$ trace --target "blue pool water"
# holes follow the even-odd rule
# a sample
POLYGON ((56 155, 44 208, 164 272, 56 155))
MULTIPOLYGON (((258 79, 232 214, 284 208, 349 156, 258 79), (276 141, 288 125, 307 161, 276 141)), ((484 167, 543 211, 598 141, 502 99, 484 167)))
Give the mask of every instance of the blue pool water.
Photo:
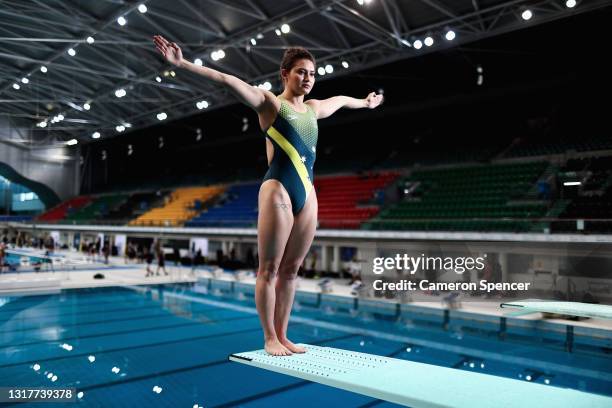
MULTIPOLYGON (((204 281, 195 286, 184 285, 70 290, 53 295, 0 298, 0 386, 39 387, 73 387, 83 393, 76 405, 86 407, 221 407, 225 406, 260 407, 289 406, 293 408, 314 405, 341 407, 390 407, 394 404, 227 361, 228 354, 262 348, 262 337, 250 286, 216 281, 204 281)), ((612 396, 612 340, 609 332, 575 328, 569 337, 565 326, 509 319, 501 323, 499 318, 407 306, 386 305, 380 302, 347 300, 333 296, 299 293, 289 333, 294 341, 341 348, 484 373, 612 396)), ((14 404, 21 407, 35 404, 14 404)))

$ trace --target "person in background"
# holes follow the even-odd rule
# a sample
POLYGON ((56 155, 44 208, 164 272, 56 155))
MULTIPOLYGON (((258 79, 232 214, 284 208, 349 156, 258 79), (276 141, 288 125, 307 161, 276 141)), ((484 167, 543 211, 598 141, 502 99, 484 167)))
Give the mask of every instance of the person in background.
POLYGON ((145 247, 144 250, 144 255, 146 263, 146 273, 145 277, 153 276, 153 272, 151 269, 151 265, 154 257, 153 252, 151 249, 145 247))
POLYGON ((0 243, 0 273, 2 273, 4 268, 6 253, 5 249, 5 245, 4 243, 0 243))
POLYGON ((104 263, 107 264, 109 263, 110 247, 109 243, 105 241, 102 251, 104 259, 104 263))
POLYGON ((157 240, 155 246, 155 250, 158 262, 158 265, 156 271, 156 275, 159 276, 160 274, 160 269, 163 269, 165 275, 167 276, 168 274, 165 268, 165 256, 162 245, 160 240, 157 240))

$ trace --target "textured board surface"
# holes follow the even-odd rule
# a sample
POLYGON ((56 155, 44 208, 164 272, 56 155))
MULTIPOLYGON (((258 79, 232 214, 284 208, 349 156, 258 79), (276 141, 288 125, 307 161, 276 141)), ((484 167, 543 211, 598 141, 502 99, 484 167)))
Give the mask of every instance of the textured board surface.
POLYGON ((252 366, 292 376, 415 408, 426 407, 495 407, 499 408, 512 407, 523 408, 532 406, 557 408, 568 407, 612 408, 612 398, 574 390, 455 369, 333 348, 301 344, 308 349, 306 353, 280 357, 270 356, 263 350, 238 353, 229 356, 229 360, 252 366))
POLYGON ((514 308, 522 310, 528 313, 544 312, 576 316, 597 318, 608 319, 612 319, 612 305, 607 305, 593 304, 574 302, 554 301, 550 301, 534 299, 527 299, 527 300, 502 303, 501 308, 514 308))

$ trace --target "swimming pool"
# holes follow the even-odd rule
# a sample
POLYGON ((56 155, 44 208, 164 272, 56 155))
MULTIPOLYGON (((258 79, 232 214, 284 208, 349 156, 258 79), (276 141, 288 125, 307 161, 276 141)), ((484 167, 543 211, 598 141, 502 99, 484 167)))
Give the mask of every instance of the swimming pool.
MULTIPOLYGON (((77 405, 96 407, 124 406, 205 407, 233 406, 256 407, 287 406, 296 407, 317 405, 341 407, 390 407, 394 404, 227 361, 228 354, 262 348, 262 336, 254 306, 252 285, 207 279, 195 285, 174 285, 68 290, 55 295, 0 298, 0 386, 39 387, 73 387, 82 393, 77 405)), ((296 308, 289 330, 294 341, 352 350, 512 378, 612 396, 612 340, 609 333, 593 329, 573 328, 570 348, 566 327, 548 323, 499 318, 373 301, 356 300, 337 296, 300 292, 296 297, 296 308)))

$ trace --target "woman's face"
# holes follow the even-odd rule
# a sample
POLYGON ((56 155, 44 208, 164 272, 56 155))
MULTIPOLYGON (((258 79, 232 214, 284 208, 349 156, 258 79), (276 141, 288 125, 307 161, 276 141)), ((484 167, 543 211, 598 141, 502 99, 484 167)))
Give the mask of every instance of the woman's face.
POLYGON ((283 70, 284 77, 286 78, 286 85, 295 95, 306 95, 311 91, 315 81, 315 68, 313 62, 307 59, 302 59, 297 61, 288 73, 287 70, 283 70))

